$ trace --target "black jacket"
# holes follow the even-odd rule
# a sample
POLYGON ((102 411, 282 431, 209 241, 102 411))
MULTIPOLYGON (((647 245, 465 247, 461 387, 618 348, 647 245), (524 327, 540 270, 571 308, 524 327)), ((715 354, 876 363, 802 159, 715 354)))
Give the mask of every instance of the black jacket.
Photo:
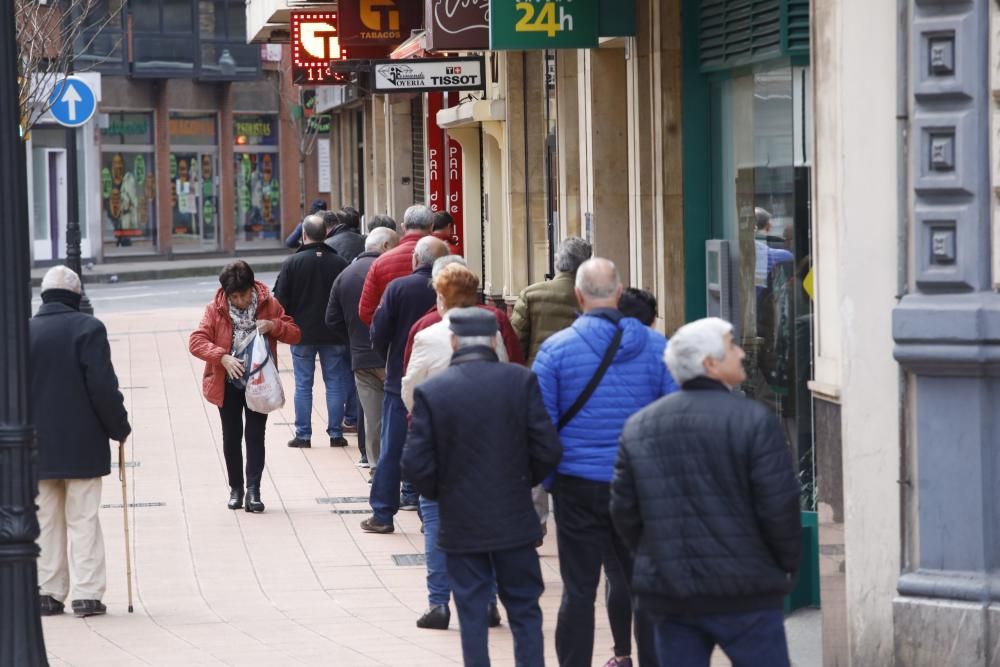
POLYGON ((535 374, 520 365, 499 363, 493 350, 485 348, 466 348, 454 354, 450 367, 419 384, 415 390, 412 419, 402 458, 403 478, 413 483, 423 496, 440 501, 439 549, 447 552, 478 553, 502 550, 536 543, 542 532, 532 501, 531 489, 555 469, 562 452, 558 436, 544 406, 535 374))
POLYGON ((401 393, 404 354, 410 328, 419 319, 436 303, 436 293, 430 284, 432 266, 424 266, 409 275, 398 278, 390 282, 374 315, 370 331, 371 348, 386 362, 385 390, 397 394, 401 393))
POLYGON ((375 252, 365 252, 358 256, 335 280, 329 296, 326 313, 326 324, 338 335, 349 339, 352 361, 352 370, 375 368, 384 368, 385 363, 381 356, 372 350, 369 329, 361 320, 358 311, 359 301, 367 274, 379 253, 375 252))
POLYGON ((44 303, 30 322, 30 414, 36 431, 40 479, 67 479, 100 477, 110 473, 110 440, 122 441, 132 432, 113 366, 106 329, 101 321, 62 303, 44 303))
POLYGON ((776 417, 763 404, 732 394, 724 385, 703 377, 684 384, 682 390, 661 399, 632 416, 625 424, 611 488, 611 514, 616 528, 636 557, 632 585, 640 607, 656 613, 727 613, 780 608, 798 567, 800 552, 800 492, 785 437, 776 417))
POLYGON ((326 239, 325 243, 332 248, 343 258, 350 263, 365 251, 365 238, 353 228, 341 224, 334 228, 330 236, 326 239))
POLYGON ((295 321, 302 333, 301 345, 347 344, 346 337, 338 335, 325 325, 325 310, 334 281, 347 266, 347 262, 324 242, 305 244, 285 260, 276 280, 273 293, 285 310, 295 321))

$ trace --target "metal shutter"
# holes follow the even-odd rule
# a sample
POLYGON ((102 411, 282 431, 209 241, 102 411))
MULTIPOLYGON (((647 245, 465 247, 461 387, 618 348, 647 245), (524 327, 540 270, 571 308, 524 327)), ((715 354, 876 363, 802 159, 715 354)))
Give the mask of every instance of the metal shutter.
POLYGON ((426 204, 425 168, 425 143, 424 139, 425 131, 424 127, 425 121, 423 106, 423 96, 421 95, 411 100, 412 166, 413 203, 418 204, 426 204))
POLYGON ((702 0, 699 18, 699 60, 702 71, 719 71, 783 56, 807 55, 809 47, 809 0, 702 0))

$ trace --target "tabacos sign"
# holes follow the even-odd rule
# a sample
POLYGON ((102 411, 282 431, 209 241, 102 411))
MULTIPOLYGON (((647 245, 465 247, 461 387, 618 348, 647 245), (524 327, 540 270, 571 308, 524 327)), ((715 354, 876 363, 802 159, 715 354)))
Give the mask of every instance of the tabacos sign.
POLYGON ((462 58, 391 60, 374 61, 372 65, 373 77, 373 92, 383 94, 399 92, 468 91, 485 91, 485 70, 483 57, 462 58))
POLYGON ((410 37, 411 31, 422 27, 423 15, 423 8, 420 0, 341 0, 338 4, 340 42, 347 46, 396 46, 410 37))
POLYGON ((517 49, 596 48, 598 44, 599 4, 596 0, 489 0, 490 19, 489 24, 491 50, 517 49))

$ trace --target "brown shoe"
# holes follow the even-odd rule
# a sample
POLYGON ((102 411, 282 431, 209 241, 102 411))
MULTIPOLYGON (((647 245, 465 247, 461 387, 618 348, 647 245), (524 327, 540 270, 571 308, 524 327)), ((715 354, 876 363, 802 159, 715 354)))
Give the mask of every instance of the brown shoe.
POLYGON ((382 524, 374 520, 374 517, 370 517, 361 522, 361 528, 366 532, 381 534, 394 533, 394 526, 392 523, 388 524, 382 524))

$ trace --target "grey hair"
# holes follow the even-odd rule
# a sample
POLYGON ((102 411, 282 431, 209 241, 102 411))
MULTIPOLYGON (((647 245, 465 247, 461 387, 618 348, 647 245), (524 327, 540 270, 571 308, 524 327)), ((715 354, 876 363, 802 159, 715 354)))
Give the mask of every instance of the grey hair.
POLYGON ((558 246, 555 256, 555 270, 562 272, 575 273, 583 262, 591 258, 592 254, 592 245, 582 238, 570 236, 564 239, 558 246))
POLYGON ((435 260, 432 269, 432 279, 436 278, 441 271, 447 266, 453 264, 459 264, 464 267, 468 267, 466 259, 460 255, 446 255, 435 260))
POLYGON ((772 216, 767 210, 761 207, 755 207, 754 211, 755 215, 755 225, 757 229, 764 229, 771 222, 772 216))
POLYGON ((455 336, 457 342, 456 345, 456 349, 476 346, 493 347, 496 342, 496 336, 455 336))
POLYGON ((407 230, 417 230, 428 231, 431 229, 433 221, 433 212, 427 206, 420 204, 416 204, 407 208, 404 214, 403 221, 403 227, 407 230))
POLYGON ((374 252, 379 250, 384 243, 389 242, 390 248, 395 247, 398 243, 398 236, 396 232, 386 227, 377 227, 365 238, 365 252, 374 252))
POLYGON ((709 357, 720 360, 726 355, 726 349, 724 341, 725 335, 733 332, 733 325, 727 321, 716 317, 709 317, 694 321, 681 327, 670 339, 664 354, 664 360, 675 381, 680 385, 690 380, 705 374, 704 360, 709 357))
POLYGON ((326 226, 323 217, 315 214, 310 214, 303 219, 302 224, 302 232, 303 236, 313 242, 319 242, 323 241, 326 235, 326 226))
POLYGON ((621 286, 620 276, 613 262, 604 258, 591 258, 580 265, 575 278, 575 287, 581 291, 585 297, 592 299, 605 299, 613 297, 621 286), (610 269, 610 276, 602 269, 605 262, 610 269))
POLYGON ((417 258, 417 265, 420 267, 431 265, 440 257, 445 256, 439 253, 441 245, 445 245, 445 253, 447 253, 447 246, 439 239, 433 236, 426 236, 418 241, 414 249, 414 253, 417 258))

